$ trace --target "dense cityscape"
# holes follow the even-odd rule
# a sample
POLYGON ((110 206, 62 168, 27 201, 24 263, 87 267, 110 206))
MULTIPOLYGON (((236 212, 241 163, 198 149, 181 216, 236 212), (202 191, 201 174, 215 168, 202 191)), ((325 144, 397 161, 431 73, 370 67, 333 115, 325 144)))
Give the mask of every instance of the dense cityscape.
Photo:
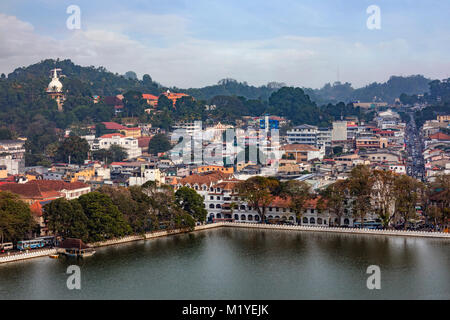
MULTIPOLYGON (((162 311, 167 318, 225 318, 234 317, 281 318, 282 311, 298 313, 303 309, 361 315, 354 305, 341 304, 327 308, 298 300, 429 300, 450 299, 449 247, 450 185, 450 99, 449 20, 450 4, 445 1, 424 2, 407 0, 368 2, 358 0, 202 1, 169 0, 87 1, 7 1, 0 1, 0 300, 19 300, 3 309, 58 312, 53 304, 46 308, 42 301, 31 308, 22 308, 25 300, 144 300, 144 312, 162 311)), ((446 310, 445 306, 404 306, 398 301, 392 305, 403 314, 405 310, 446 310)), ((383 306, 358 304, 364 312, 386 310, 383 306)), ((64 311, 87 312, 82 306, 60 304, 64 311)), ((97 311, 116 311, 119 305, 104 306, 96 303, 97 311)), ((121 309, 135 311, 135 305, 121 309)))
POLYGON ((44 237, 75 238, 90 242, 170 228, 192 228, 196 225, 223 221, 297 225, 404 229, 448 232, 450 155, 449 80, 430 82, 429 92, 410 96, 403 94, 391 101, 361 101, 318 107, 301 88, 285 87, 276 88, 267 100, 248 100, 244 97, 220 95, 205 101, 183 92, 173 92, 154 83, 148 75, 138 81, 133 73, 123 76, 113 75, 105 71, 78 67, 67 61, 46 61, 1 77, 2 99, 8 105, 15 103, 15 110, 8 110, 11 121, 3 122, 0 185, 3 212, 2 229, 3 252, 19 247, 24 250, 23 242, 44 237), (92 94, 91 89, 75 75, 64 75, 62 68, 49 69, 50 81, 34 98, 27 90, 37 90, 36 85, 43 82, 45 65, 66 65, 130 82, 133 86, 151 86, 152 92, 129 90, 122 94, 101 96, 92 94), (24 103, 49 103, 35 113, 29 126, 14 118, 24 103), (99 114, 85 113, 84 109, 93 110, 99 114))

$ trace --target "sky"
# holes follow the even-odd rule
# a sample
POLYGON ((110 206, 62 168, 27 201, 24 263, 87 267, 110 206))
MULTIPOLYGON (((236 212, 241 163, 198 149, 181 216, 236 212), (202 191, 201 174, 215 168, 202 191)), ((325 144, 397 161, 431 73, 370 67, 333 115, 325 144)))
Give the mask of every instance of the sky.
POLYGON ((103 66, 111 71, 123 74, 131 69, 140 77, 147 73, 156 81, 166 86, 175 86, 183 88, 200 87, 217 83, 222 78, 232 78, 258 86, 275 81, 295 86, 318 88, 329 82, 350 82, 357 88, 373 82, 384 82, 392 75, 422 74, 433 79, 450 78, 450 0, 278 0, 121 0, 1 0, 0 5, 0 73, 8 74, 18 67, 27 66, 47 58, 71 59, 75 63, 84 66, 103 66), (80 29, 68 29, 66 23, 71 15, 66 9, 73 4, 80 8, 80 29), (380 10, 380 29, 369 29, 366 22, 373 14, 366 9, 375 4, 380 10))

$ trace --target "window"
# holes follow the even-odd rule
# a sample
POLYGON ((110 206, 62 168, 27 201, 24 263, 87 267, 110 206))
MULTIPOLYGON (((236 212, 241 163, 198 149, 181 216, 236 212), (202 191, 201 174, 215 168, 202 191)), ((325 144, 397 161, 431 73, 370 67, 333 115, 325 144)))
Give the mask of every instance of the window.
POLYGON ((317 222, 320 226, 322 223, 322 218, 318 218, 317 221, 317 222))
POLYGON ((311 217, 309 221, 311 225, 312 224, 315 224, 315 218, 311 217))
POLYGON ((235 220, 239 220, 239 215, 237 214, 235 214, 234 217, 235 220))
POLYGON ((214 204, 210 204, 209 207, 209 208, 213 209, 214 208, 214 204))
POLYGON ((308 218, 306 217, 303 218, 303 223, 306 224, 308 223, 308 218))
POLYGON ((246 220, 246 216, 245 215, 241 215, 241 220, 246 220))
POLYGON ((222 205, 218 204, 217 203, 216 208, 221 208, 221 206, 222 205))

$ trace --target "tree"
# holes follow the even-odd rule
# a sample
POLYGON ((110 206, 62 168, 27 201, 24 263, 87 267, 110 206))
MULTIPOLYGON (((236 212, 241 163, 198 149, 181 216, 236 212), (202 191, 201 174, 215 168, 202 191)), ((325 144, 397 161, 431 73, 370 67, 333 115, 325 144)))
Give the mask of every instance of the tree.
POLYGON ((151 214, 150 205, 151 202, 149 197, 144 193, 142 187, 138 186, 133 186, 128 188, 120 187, 117 188, 108 186, 104 186, 98 190, 98 191, 109 196, 114 204, 118 207, 119 211, 123 214, 125 219, 128 223, 134 233, 139 233, 141 234, 154 229, 156 218, 155 216, 151 214))
POLYGON ((286 198, 290 198, 290 207, 296 214, 297 221, 301 221, 304 210, 306 203, 311 197, 311 186, 303 181, 291 180, 281 184, 281 195, 286 198))
POLYGON ((87 155, 90 149, 88 142, 83 138, 76 136, 70 136, 63 140, 60 144, 57 150, 56 155, 56 160, 59 161, 69 162, 79 164, 83 164, 85 159, 87 159, 87 155))
POLYGON ((180 206, 184 210, 194 217, 197 221, 201 221, 201 222, 205 221, 207 213, 202 196, 198 194, 195 190, 187 187, 181 187, 176 191, 175 196, 176 201, 180 206))
POLYGON ((400 216, 404 223, 404 229, 408 228, 407 227, 408 220, 416 216, 416 206, 420 198, 422 191, 423 186, 421 182, 409 176, 405 175, 400 175, 395 181, 394 186, 395 202, 395 206, 396 214, 400 216))
POLYGON ((349 178, 349 188, 350 194, 353 199, 353 213, 355 217, 360 220, 362 228, 364 225, 364 220, 367 214, 371 208, 371 198, 374 181, 372 173, 369 167, 362 165, 357 165, 351 172, 349 178))
POLYGON ((162 109, 172 110, 173 108, 173 104, 172 100, 171 100, 165 95, 163 94, 159 96, 157 106, 158 104, 158 109, 164 110, 162 109))
POLYGON ((34 225, 36 225, 31 213, 30 208, 26 203, 20 200, 19 196, 9 192, 5 191, 0 193, 0 238, 7 241, 16 242, 25 238, 30 234, 34 225))
POLYGON ((450 175, 446 175, 440 175, 436 177, 434 182, 430 183, 427 187, 427 202, 430 206, 426 212, 430 220, 434 221, 436 227, 439 220, 445 227, 448 223, 448 219, 450 215, 450 175))
POLYGON ((372 174, 374 178, 374 184, 372 192, 372 200, 374 204, 375 211, 381 219, 383 227, 388 227, 391 221, 395 214, 395 194, 394 190, 397 177, 392 171, 374 170, 372 174))
POLYGON ((136 80, 138 79, 136 73, 133 71, 129 71, 124 74, 125 78, 129 79, 130 80, 136 80))
POLYGON ((146 102, 145 101, 142 96, 142 92, 132 90, 125 93, 123 98, 124 108, 128 116, 138 116, 144 113, 144 111, 147 106, 146 102))
POLYGON ((160 153, 165 152, 171 149, 171 144, 169 140, 166 135, 162 134, 155 134, 157 135, 153 136, 149 143, 148 149, 148 153, 151 154, 156 154, 160 153))
POLYGON ((336 216, 338 220, 338 226, 342 225, 341 224, 341 219, 344 213, 345 207, 345 202, 347 198, 346 192, 348 189, 348 180, 339 180, 334 183, 330 185, 326 188, 322 194, 323 198, 327 201, 327 206, 336 216))
POLYGON ((92 193, 85 194, 79 197, 78 200, 88 220, 89 241, 100 241, 110 239, 112 238, 125 236, 131 232, 131 228, 125 220, 123 215, 118 208, 107 195, 99 192, 90 192, 92 193))
POLYGON ((260 217, 261 222, 265 222, 265 215, 267 207, 270 205, 275 197, 272 192, 276 191, 279 187, 279 183, 276 179, 259 176, 255 176, 239 183, 238 183, 237 187, 240 197, 245 201, 247 201, 248 205, 255 209, 258 213, 260 217))
POLYGON ((61 236, 64 238, 77 238, 87 242, 88 238, 88 221, 86 215, 85 215, 81 206, 77 200, 68 200, 64 198, 59 198, 45 205, 43 209, 44 213, 43 214, 44 220, 50 230, 56 235, 61 236))
POLYGON ((309 96, 305 94, 301 88, 288 87, 284 87, 271 94, 269 101, 268 113, 277 114, 291 119, 294 124, 300 124, 304 123, 308 124, 315 125, 328 120, 325 116, 315 104, 315 103, 310 100, 309 96))
POLYGON ((92 153, 93 159, 96 160, 105 161, 108 165, 112 162, 119 161, 121 161, 127 158, 128 156, 127 150, 118 145, 112 145, 107 149, 103 149, 97 150, 92 153))

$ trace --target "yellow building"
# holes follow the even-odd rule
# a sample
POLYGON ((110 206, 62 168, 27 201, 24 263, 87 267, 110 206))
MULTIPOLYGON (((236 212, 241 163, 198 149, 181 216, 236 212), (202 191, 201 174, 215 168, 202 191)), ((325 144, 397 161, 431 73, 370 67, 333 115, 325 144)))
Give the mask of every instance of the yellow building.
POLYGON ((230 174, 234 173, 234 168, 232 167, 227 167, 211 165, 207 165, 209 166, 201 166, 195 169, 196 172, 199 173, 209 172, 218 171, 225 173, 230 174))
POLYGON ((125 128, 119 131, 126 137, 139 138, 141 137, 141 128, 137 127, 133 127, 131 128, 125 128))
POLYGON ((450 114, 448 115, 438 115, 437 118, 438 122, 442 123, 445 122, 450 122, 450 114))
POLYGON ((95 177, 95 169, 93 166, 74 171, 70 171, 66 173, 65 180, 70 182, 83 181, 88 181, 95 177))

